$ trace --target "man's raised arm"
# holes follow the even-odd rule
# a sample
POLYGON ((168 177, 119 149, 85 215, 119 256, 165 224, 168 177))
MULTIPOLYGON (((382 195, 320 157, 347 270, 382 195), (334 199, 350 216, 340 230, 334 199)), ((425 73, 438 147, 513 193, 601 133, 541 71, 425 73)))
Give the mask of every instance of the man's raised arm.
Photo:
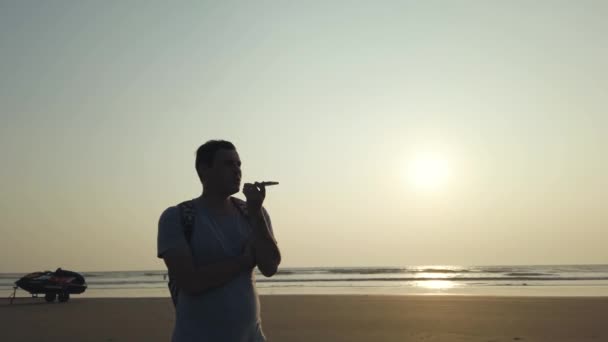
POLYGON ((270 220, 262 206, 266 193, 265 186, 273 182, 257 182, 253 184, 249 183, 244 185, 243 191, 247 199, 247 205, 250 223, 253 229, 253 246, 255 253, 255 261, 259 269, 264 276, 269 277, 273 276, 277 271, 282 258, 276 241, 270 229, 270 220))

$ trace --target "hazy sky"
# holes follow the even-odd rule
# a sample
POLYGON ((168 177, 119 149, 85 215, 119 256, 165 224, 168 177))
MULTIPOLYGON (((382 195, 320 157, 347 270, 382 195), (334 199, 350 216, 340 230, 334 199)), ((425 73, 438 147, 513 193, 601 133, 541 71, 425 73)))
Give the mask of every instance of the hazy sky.
POLYGON ((156 256, 157 221, 164 208, 200 194, 201 189, 193 167, 195 148, 210 138, 233 140, 241 156, 245 181, 276 180, 282 184, 269 189, 266 201, 284 257, 283 266, 400 266, 404 265, 608 263, 608 40, 608 2, 600 1, 317 1, 168 2, 138 1, 0 1, 0 187, 0 272, 21 272, 62 267, 81 271, 163 269, 165 265, 156 256))

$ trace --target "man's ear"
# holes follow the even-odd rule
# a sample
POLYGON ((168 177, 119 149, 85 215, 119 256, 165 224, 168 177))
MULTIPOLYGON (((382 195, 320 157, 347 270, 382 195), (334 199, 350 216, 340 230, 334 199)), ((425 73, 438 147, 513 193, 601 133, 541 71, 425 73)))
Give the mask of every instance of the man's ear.
POLYGON ((211 169, 211 167, 205 164, 203 164, 199 166, 198 171, 202 179, 208 179, 211 169))

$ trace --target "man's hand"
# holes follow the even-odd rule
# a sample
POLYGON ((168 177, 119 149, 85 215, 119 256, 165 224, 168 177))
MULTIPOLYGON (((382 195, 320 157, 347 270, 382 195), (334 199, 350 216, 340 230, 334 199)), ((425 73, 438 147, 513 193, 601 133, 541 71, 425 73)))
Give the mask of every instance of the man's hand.
POLYGON ((250 223, 253 229, 252 240, 252 247, 255 257, 254 261, 260 271, 264 276, 269 277, 276 273, 281 260, 280 252, 273 236, 269 229, 262 207, 266 192, 264 187, 278 184, 277 182, 256 182, 252 184, 248 183, 244 184, 243 192, 246 197, 250 223))
POLYGON ((254 183, 245 183, 243 188, 243 192, 247 200, 247 207, 249 212, 253 214, 261 213, 262 205, 265 198, 266 192, 265 188, 266 184, 264 183, 256 182, 254 183))

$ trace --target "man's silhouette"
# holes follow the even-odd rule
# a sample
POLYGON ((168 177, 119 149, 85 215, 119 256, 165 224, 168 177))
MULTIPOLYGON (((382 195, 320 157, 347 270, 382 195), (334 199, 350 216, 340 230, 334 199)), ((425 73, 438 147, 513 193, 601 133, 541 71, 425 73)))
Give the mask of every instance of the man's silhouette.
POLYGON ((189 242, 185 236, 180 209, 176 206, 167 208, 160 217, 158 229, 158 257, 164 260, 170 275, 174 276, 179 289, 176 307, 176 318, 172 342, 194 341, 249 342, 261 342, 265 340, 261 325, 259 304, 253 271, 255 265, 267 278, 275 274, 281 259, 280 253, 273 235, 270 217, 262 206, 265 196, 265 189, 263 183, 245 184, 243 189, 246 199, 246 215, 239 207, 239 202, 230 196, 240 191, 241 173, 241 161, 233 143, 221 140, 211 140, 199 147, 197 151, 195 166, 203 187, 202 195, 192 201, 194 216, 194 222, 189 242))

